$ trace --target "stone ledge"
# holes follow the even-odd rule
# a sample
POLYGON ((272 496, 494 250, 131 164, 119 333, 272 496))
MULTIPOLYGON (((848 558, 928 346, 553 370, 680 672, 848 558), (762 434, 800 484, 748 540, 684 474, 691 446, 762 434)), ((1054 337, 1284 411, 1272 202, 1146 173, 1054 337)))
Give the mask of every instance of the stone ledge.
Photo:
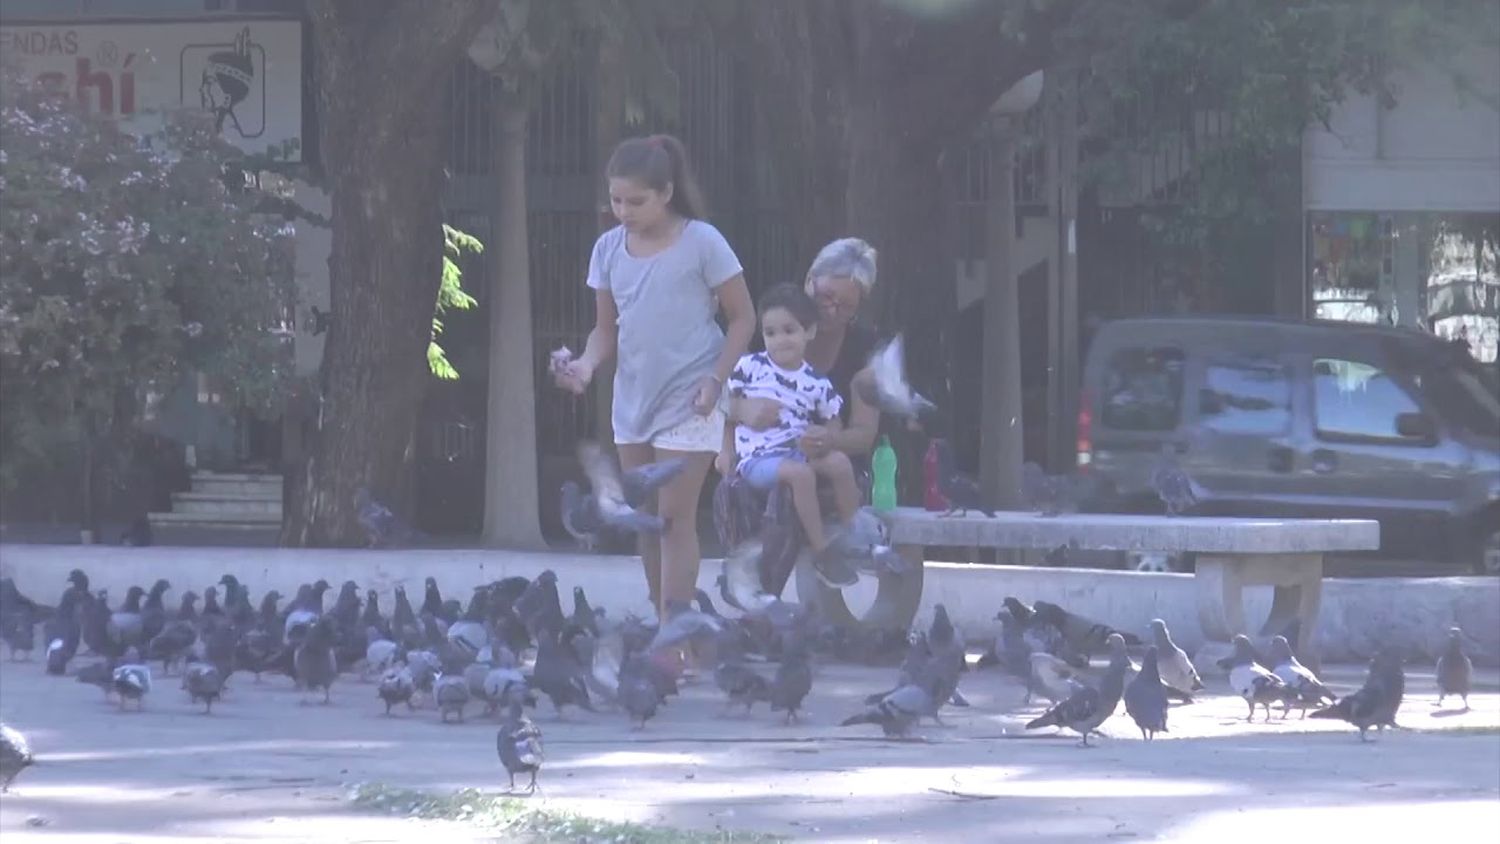
MULTIPOLYGON (((574 584, 585 585, 593 602, 616 613, 649 611, 639 561, 632 557, 458 549, 384 550, 215 547, 125 547, 0 544, 0 574, 13 577, 22 592, 47 604, 57 601, 68 571, 77 566, 87 571, 96 588, 108 588, 115 602, 131 584, 146 584, 165 576, 176 588, 201 590, 227 572, 234 574, 257 596, 270 587, 290 596, 299 584, 322 576, 336 587, 348 578, 381 594, 382 608, 389 613, 393 586, 403 584, 417 601, 424 576, 436 577, 446 596, 466 598, 473 586, 511 575, 533 576, 548 567, 558 571, 565 596, 574 584)), ((1144 634, 1150 618, 1165 618, 1180 646, 1194 653, 1205 641, 1198 623, 1196 586, 1193 575, 928 562, 919 621, 925 624, 934 603, 943 602, 974 646, 999 631, 994 617, 1004 596, 1048 600, 1104 623, 1144 634)), ((1467 632, 1471 655, 1480 665, 1500 666, 1500 578, 1453 577, 1435 578, 1325 579, 1317 638, 1324 662, 1363 662, 1383 643, 1404 646, 1418 662, 1434 660, 1449 626, 1458 625, 1467 632)), ((1246 588, 1246 622, 1257 626, 1270 608, 1270 587, 1246 588)), ((875 583, 866 581, 848 592, 850 606, 858 613, 873 598, 875 583)), ((721 564, 713 559, 704 563, 699 582, 711 592, 721 564)))

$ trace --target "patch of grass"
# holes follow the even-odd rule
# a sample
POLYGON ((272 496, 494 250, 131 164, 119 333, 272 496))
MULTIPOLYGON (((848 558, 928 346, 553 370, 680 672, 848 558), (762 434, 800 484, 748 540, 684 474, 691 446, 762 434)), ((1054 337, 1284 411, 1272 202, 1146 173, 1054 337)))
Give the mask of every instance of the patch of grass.
POLYGON ((422 819, 458 821, 504 833, 518 840, 543 844, 768 844, 787 840, 780 836, 726 831, 699 832, 608 821, 547 808, 532 800, 484 793, 476 789, 465 789, 449 794, 437 794, 370 783, 357 785, 351 793, 352 802, 361 808, 422 819))

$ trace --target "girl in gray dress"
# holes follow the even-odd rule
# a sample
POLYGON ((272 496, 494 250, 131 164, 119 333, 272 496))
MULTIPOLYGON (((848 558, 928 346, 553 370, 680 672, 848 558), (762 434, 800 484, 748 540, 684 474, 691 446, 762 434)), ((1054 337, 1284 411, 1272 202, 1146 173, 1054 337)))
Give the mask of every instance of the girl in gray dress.
POLYGON ((658 135, 621 142, 607 165, 611 208, 620 225, 598 237, 590 258, 587 283, 596 293, 596 323, 581 354, 560 369, 557 379, 561 387, 581 395, 602 363, 616 358, 612 412, 614 439, 624 469, 678 457, 687 458, 687 468, 659 492, 657 505, 668 526, 660 537, 642 535, 640 545, 651 599, 662 614, 668 601, 687 603, 694 598, 700 562, 696 512, 702 485, 722 441, 725 419, 721 405, 724 381, 748 345, 757 320, 739 261, 721 233, 705 220, 702 201, 680 141, 670 135, 658 135), (721 311, 728 328, 721 331, 714 318, 721 311))

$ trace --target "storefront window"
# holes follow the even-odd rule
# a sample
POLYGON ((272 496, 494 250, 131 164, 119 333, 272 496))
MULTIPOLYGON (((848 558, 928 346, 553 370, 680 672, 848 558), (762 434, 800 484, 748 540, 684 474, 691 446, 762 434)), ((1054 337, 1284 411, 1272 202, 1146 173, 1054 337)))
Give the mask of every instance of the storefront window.
POLYGON ((1434 213, 1315 212, 1308 215, 1312 312, 1315 318, 1418 327, 1468 347, 1470 354, 1480 361, 1495 362, 1500 335, 1500 214, 1434 213))

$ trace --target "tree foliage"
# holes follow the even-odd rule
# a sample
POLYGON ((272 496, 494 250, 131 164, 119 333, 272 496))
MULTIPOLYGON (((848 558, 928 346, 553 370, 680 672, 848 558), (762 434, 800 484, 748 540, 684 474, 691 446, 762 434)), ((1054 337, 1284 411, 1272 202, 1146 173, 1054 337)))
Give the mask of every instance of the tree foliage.
POLYGON ((262 407, 275 403, 291 371, 286 317, 294 301, 291 232, 284 219, 256 211, 266 194, 232 175, 240 152, 222 140, 204 114, 172 113, 148 145, 121 130, 115 122, 9 75, 0 86, 0 126, 6 139, 0 160, 0 382, 0 484, 12 488, 24 470, 77 447, 86 438, 119 445, 133 433, 153 402, 170 392, 190 370, 204 373, 232 400, 262 407))
POLYGON ((475 237, 447 224, 443 224, 444 250, 441 281, 432 322, 432 338, 427 351, 429 367, 435 377, 445 380, 457 380, 460 374, 452 365, 438 340, 443 330, 442 315, 448 310, 468 310, 477 306, 477 300, 462 287, 462 269, 458 261, 466 253, 478 254, 483 252, 483 244, 475 237))

